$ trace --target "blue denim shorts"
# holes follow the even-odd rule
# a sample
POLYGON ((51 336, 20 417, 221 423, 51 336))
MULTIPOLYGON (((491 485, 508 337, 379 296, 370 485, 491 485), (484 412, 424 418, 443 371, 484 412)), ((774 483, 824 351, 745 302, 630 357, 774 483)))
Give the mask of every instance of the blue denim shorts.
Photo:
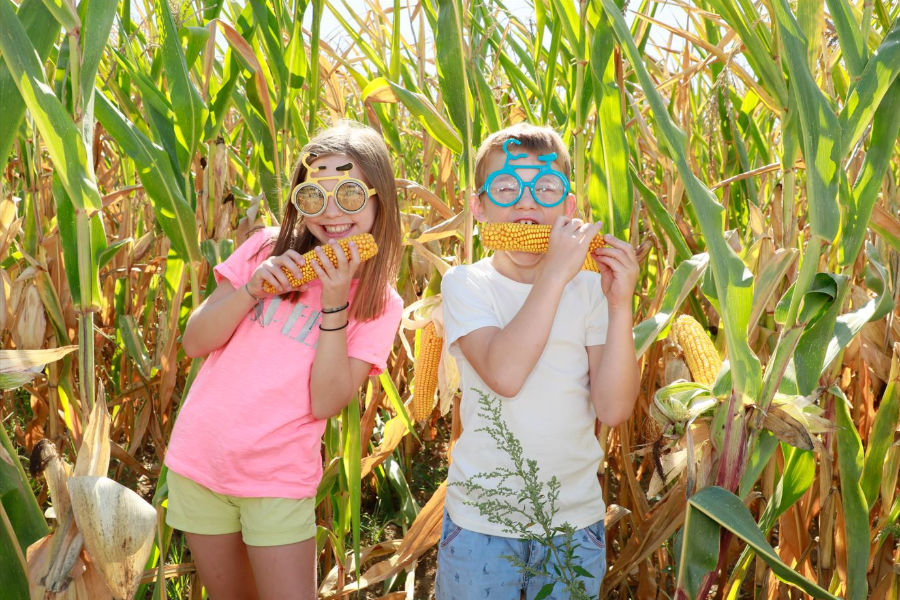
MULTIPOLYGON (((526 599, 532 600, 550 580, 547 576, 525 576, 503 555, 514 555, 530 566, 553 574, 556 561, 547 547, 540 543, 479 533, 456 526, 445 509, 437 563, 436 600, 473 600, 487 598, 491 600, 520 600, 522 590, 526 599)), ((575 564, 586 570, 594 578, 582 578, 589 597, 598 598, 601 583, 606 570, 605 526, 602 520, 575 532, 573 542, 577 544, 575 564)), ((557 583, 548 598, 554 600, 568 600, 568 595, 561 584, 557 583)), ((562 545, 562 538, 554 538, 558 548, 562 545)))

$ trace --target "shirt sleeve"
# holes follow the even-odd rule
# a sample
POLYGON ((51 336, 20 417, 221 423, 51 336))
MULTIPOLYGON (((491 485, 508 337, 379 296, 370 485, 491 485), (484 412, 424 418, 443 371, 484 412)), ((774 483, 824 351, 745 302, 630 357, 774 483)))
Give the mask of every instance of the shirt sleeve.
POLYGON ((502 327, 502 323, 494 310, 484 285, 476 280, 477 275, 467 268, 455 267, 447 271, 442 280, 442 293, 445 339, 451 355, 458 358, 462 358, 462 352, 458 345, 458 339, 478 329, 486 327, 502 327))
POLYGON ((236 289, 249 281, 253 273, 260 263, 269 257, 270 251, 266 249, 260 250, 263 246, 273 235, 273 230, 265 229, 255 233, 240 246, 224 261, 214 267, 213 272, 217 284, 227 279, 236 289))
POLYGON ((600 277, 591 277, 591 285, 589 288, 588 298, 590 303, 587 313, 587 319, 585 328, 586 332, 586 346, 604 345, 606 341, 608 326, 608 305, 607 300, 603 292, 600 277))
POLYGON ((371 364, 370 376, 378 375, 385 370, 388 357, 393 346, 394 339, 398 330, 403 310, 403 300, 391 289, 387 307, 383 314, 376 319, 360 323, 348 337, 348 357, 357 359, 371 364))

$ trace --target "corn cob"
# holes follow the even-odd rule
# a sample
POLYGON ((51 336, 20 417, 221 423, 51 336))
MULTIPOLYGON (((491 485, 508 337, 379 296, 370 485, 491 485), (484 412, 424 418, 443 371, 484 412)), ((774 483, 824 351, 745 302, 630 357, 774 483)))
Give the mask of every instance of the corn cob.
POLYGON ((416 361, 412 407, 413 418, 417 421, 422 421, 431 415, 434 405, 434 397, 438 381, 438 369, 441 357, 443 342, 443 338, 437 336, 434 323, 430 321, 422 331, 421 335, 419 353, 416 361))
MULTIPOLYGON (((371 234, 366 233, 351 236, 338 240, 338 244, 343 250, 348 259, 350 259, 349 242, 354 241, 357 246, 361 261, 366 261, 377 254, 378 248, 371 234)), ((297 267, 301 270, 302 277, 298 280, 287 267, 281 267, 292 287, 296 288, 318 278, 311 265, 314 260, 321 266, 321 262, 315 251, 315 249, 304 254, 305 264, 297 267)), ((321 246, 333 266, 337 267, 337 258, 330 244, 321 246)), ((276 289, 267 282, 264 282, 263 287, 267 293, 277 293, 276 289)))
MULTIPOLYGON (((519 251, 537 253, 546 253, 549 247, 550 225, 535 225, 522 223, 496 222, 494 223, 487 223, 481 226, 481 240, 484 247, 502 251, 519 251)), ((596 261, 590 255, 594 250, 607 245, 602 234, 598 234, 591 242, 582 270, 599 271, 596 261)))
POLYGON ((721 369, 722 361, 714 345, 701 325, 692 317, 688 315, 681 315, 672 326, 672 334, 675 340, 684 352, 685 358, 694 381, 706 385, 712 385, 721 369))

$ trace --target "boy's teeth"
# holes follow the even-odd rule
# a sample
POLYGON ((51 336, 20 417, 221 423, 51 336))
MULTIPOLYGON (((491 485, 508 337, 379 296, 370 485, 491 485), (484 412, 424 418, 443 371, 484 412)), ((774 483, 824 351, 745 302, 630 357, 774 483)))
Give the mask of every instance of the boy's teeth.
POLYGON ((349 224, 334 226, 323 226, 327 233, 341 233, 347 231, 353 226, 349 224))

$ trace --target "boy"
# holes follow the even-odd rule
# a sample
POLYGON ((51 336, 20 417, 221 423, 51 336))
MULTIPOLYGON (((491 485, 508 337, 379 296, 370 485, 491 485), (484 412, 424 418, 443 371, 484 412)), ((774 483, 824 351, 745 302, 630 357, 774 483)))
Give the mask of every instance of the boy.
MULTIPOLYGON (((601 274, 580 271, 591 240, 602 226, 572 218, 577 204, 569 189, 570 157, 559 136, 548 128, 519 124, 491 135, 482 145, 476 157, 476 192, 469 201, 477 221, 552 224, 548 253, 498 252, 476 264, 449 269, 442 282, 445 337, 451 354, 457 358, 461 376, 463 433, 453 449, 438 562, 436 593, 437 600, 519 600, 522 593, 530 600, 551 580, 544 577, 526 577, 503 555, 515 555, 532 567, 553 572, 554 558, 545 545, 518 539, 500 525, 490 522, 472 503, 480 498, 460 484, 478 475, 513 466, 509 458, 482 428, 491 425, 480 413, 478 391, 501 398, 503 420, 522 445, 524 458, 536 460, 544 483, 555 475, 561 485, 553 526, 567 522, 575 528, 576 563, 594 577, 583 579, 589 597, 597 598, 605 569, 605 507, 597 475, 603 453, 594 433, 595 418, 612 427, 625 421, 633 409, 640 378, 632 338, 632 296, 639 268, 631 246, 607 234, 607 245, 593 253, 601 274)), ((504 483, 518 493, 523 482, 516 477, 504 483)), ((557 583, 550 598, 566 598, 562 586, 557 583)))

